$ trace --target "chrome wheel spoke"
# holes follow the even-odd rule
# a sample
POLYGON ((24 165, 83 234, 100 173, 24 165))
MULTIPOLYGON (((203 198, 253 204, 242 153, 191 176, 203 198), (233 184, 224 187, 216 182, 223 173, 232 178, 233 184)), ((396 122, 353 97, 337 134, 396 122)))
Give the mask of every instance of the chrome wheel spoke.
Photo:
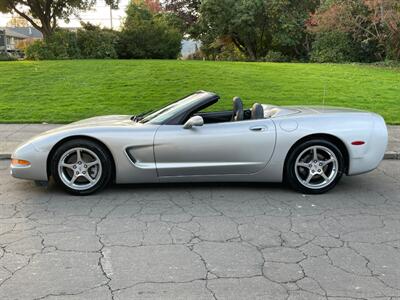
POLYGON ((310 169, 309 163, 302 162, 298 162, 296 165, 299 167, 304 167, 305 168, 310 169))
POLYGON ((306 183, 310 183, 311 179, 315 176, 310 172, 306 180, 305 181, 306 183))
POLYGON ((94 179, 87 173, 83 175, 90 183, 93 183, 94 181, 94 179))
POLYGON ((75 164, 63 163, 61 163, 61 166, 69 169, 74 170, 74 168, 73 168, 75 164))
POLYGON ((323 170, 321 174, 320 174, 324 179, 325 181, 329 181, 329 178, 328 177, 324 172, 323 170))
POLYGON ((313 147, 312 149, 313 153, 313 160, 315 161, 319 160, 318 159, 317 147, 313 147))
POLYGON ((96 165, 100 164, 100 160, 96 160, 92 162, 85 163, 87 167, 88 168, 89 168, 96 165))
POLYGON ((333 158, 331 158, 325 161, 320 162, 322 163, 322 166, 325 166, 335 161, 335 159, 333 158))
POLYGON ((82 161, 81 150, 82 149, 77 149, 76 152, 77 157, 77 161, 75 162, 79 162, 82 161))
POLYGON ((74 174, 71 179, 70 182, 71 184, 75 184, 76 179, 80 176, 75 174, 74 174))

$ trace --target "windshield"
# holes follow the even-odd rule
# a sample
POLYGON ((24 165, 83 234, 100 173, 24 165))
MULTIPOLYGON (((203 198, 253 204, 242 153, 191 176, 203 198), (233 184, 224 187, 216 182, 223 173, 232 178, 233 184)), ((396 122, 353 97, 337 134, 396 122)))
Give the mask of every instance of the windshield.
POLYGON ((194 103, 198 101, 201 96, 198 92, 193 94, 188 96, 184 98, 166 106, 156 111, 146 114, 142 116, 139 122, 142 123, 161 124, 166 120, 175 115, 183 111, 184 111, 194 103))

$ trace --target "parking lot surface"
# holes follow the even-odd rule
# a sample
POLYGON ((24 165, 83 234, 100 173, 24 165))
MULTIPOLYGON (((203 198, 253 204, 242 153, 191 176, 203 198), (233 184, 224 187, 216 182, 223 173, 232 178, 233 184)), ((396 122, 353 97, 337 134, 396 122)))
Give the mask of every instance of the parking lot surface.
POLYGON ((0 161, 0 299, 190 299, 372 299, 400 299, 400 161, 384 161, 377 171, 357 177, 345 177, 336 189, 326 195, 308 196, 296 193, 279 184, 171 184, 114 186, 96 195, 85 197, 70 196, 52 185, 48 188, 36 187, 32 182, 13 179, 9 176, 8 161, 0 161))

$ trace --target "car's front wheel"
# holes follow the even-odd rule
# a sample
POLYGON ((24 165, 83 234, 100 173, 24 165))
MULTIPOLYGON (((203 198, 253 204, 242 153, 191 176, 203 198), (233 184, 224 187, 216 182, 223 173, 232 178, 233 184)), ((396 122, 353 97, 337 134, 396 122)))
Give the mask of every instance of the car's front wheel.
POLYGON ((336 185, 340 179, 344 171, 344 158, 342 153, 336 145, 329 141, 316 139, 317 140, 310 140, 296 146, 290 154, 289 154, 286 165, 286 180, 293 188, 301 192, 309 194, 320 194, 328 191, 336 185))
POLYGON ((66 142, 56 149, 52 157, 51 164, 51 172, 56 183, 61 186, 70 193, 77 195, 88 195, 98 191, 105 187, 111 181, 112 167, 111 160, 107 151, 102 145, 91 140, 79 139, 75 139, 66 142))

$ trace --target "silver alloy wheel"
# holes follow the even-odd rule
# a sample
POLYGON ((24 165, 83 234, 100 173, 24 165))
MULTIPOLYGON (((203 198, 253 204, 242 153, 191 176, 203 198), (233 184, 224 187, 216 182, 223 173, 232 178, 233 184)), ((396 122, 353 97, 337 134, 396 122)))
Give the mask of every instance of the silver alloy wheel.
POLYGON ((60 178, 65 185, 74 190, 86 190, 91 188, 97 184, 102 174, 102 166, 99 157, 92 151, 86 148, 77 147, 67 150, 61 157, 58 163, 58 170, 60 178))
POLYGON ((320 189, 329 185, 337 176, 339 167, 337 157, 333 151, 326 147, 317 145, 309 147, 300 153, 295 162, 295 173, 299 182, 306 187, 312 189, 320 189))

